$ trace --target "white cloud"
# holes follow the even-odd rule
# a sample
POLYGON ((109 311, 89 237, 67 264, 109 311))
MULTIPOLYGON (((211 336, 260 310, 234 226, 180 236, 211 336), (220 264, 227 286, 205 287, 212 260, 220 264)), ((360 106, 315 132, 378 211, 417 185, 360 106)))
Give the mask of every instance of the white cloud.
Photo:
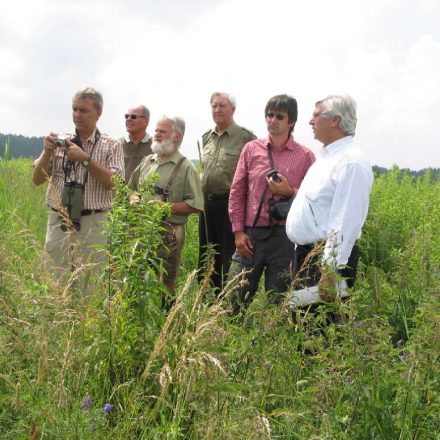
POLYGON ((356 2, 346 0, 303 2, 280 0, 271 3, 259 0, 192 0, 183 2, 126 0, 101 1, 89 0, 43 0, 7 3, 0 19, 0 55, 6 63, 2 63, 0 93, 2 103, 0 132, 13 132, 28 135, 41 135, 52 129, 65 131, 70 129, 70 98, 77 89, 91 85, 103 92, 105 102, 104 113, 100 123, 101 129, 115 136, 124 135, 123 113, 132 105, 143 103, 150 107, 153 124, 163 113, 183 115, 188 125, 182 152, 193 158, 197 157, 196 141, 212 123, 208 100, 213 90, 226 90, 236 95, 238 102, 236 121, 252 129, 260 136, 265 136, 263 111, 268 98, 279 93, 290 93, 299 99, 299 118, 295 131, 295 138, 316 150, 318 145, 312 138, 307 122, 315 101, 330 93, 345 92, 352 94, 358 102, 359 118, 357 134, 373 164, 389 166, 394 163, 404 167, 439 166, 437 131, 440 65, 439 30, 440 7, 435 0, 399 0, 356 2), (413 153, 416 144, 418 153, 413 153))

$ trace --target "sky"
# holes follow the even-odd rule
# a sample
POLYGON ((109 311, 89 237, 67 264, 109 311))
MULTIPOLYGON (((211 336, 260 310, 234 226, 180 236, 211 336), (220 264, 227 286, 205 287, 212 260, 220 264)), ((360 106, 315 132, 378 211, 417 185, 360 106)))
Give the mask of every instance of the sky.
POLYGON ((98 124, 101 131, 120 138, 125 134, 124 114, 131 107, 144 103, 151 111, 148 133, 153 133, 156 122, 164 115, 184 117, 187 127, 181 150, 190 160, 199 158, 197 143, 205 131, 213 126, 209 100, 213 91, 231 92, 237 99, 235 118, 237 123, 250 129, 260 138, 267 134, 264 116, 265 105, 272 96, 283 93, 294 96, 298 100, 299 114, 294 133, 295 140, 318 152, 321 145, 313 137, 309 122, 316 101, 330 94, 349 94, 357 101, 358 111, 357 140, 373 165, 415 169, 440 166, 440 134, 440 0, 316 0, 312 1, 278 0, 269 1, 255 0, 34 0, 0 1, 0 132, 41 137, 51 131, 60 132, 72 131, 71 98, 77 90, 90 86, 100 91, 104 98, 104 112, 98 124))

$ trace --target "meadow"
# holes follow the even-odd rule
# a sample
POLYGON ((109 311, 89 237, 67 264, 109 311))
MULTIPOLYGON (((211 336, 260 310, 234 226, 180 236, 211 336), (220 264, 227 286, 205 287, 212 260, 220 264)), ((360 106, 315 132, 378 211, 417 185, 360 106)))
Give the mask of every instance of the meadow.
POLYGON ((210 290, 208 280, 197 283, 197 218, 190 217, 175 306, 167 315, 160 306, 161 286, 154 274, 154 252, 158 244, 158 213, 146 205, 137 216, 126 206, 124 188, 120 187, 109 227, 111 260, 106 271, 87 293, 51 277, 44 269, 44 241, 47 213, 44 202, 45 187, 34 187, 31 182, 31 161, 26 159, 0 160, 0 438, 5 440, 30 439, 347 439, 440 439, 440 183, 428 173, 415 179, 397 168, 375 179, 369 214, 360 243, 362 252, 358 278, 350 301, 322 306, 318 314, 296 312, 283 307, 269 307, 262 291, 241 319, 230 319, 226 312, 232 284, 219 299, 210 290), (328 313, 336 313, 340 318, 324 326, 328 313))

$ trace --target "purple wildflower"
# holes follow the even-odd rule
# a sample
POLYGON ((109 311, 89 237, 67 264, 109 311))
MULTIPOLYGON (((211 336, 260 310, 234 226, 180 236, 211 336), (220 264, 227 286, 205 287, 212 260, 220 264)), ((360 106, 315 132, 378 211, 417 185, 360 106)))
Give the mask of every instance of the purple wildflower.
POLYGON ((349 377, 348 377, 346 381, 347 385, 352 386, 353 386, 355 381, 354 380, 353 378, 349 377))
POLYGON ((103 410, 106 414, 110 413, 111 409, 112 411, 113 405, 109 403, 106 403, 105 405, 104 403, 103 410))
POLYGON ((80 406, 81 410, 90 410, 92 406, 93 401, 92 400, 91 396, 85 396, 82 401, 80 406))

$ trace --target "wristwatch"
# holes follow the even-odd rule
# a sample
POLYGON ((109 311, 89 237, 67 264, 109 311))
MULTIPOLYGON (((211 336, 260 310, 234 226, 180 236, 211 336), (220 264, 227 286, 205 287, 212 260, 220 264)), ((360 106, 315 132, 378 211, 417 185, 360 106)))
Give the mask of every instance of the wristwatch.
POLYGON ((89 155, 86 160, 85 158, 85 160, 81 162, 82 166, 86 167, 84 168, 88 168, 88 167, 90 164, 91 157, 89 155))

